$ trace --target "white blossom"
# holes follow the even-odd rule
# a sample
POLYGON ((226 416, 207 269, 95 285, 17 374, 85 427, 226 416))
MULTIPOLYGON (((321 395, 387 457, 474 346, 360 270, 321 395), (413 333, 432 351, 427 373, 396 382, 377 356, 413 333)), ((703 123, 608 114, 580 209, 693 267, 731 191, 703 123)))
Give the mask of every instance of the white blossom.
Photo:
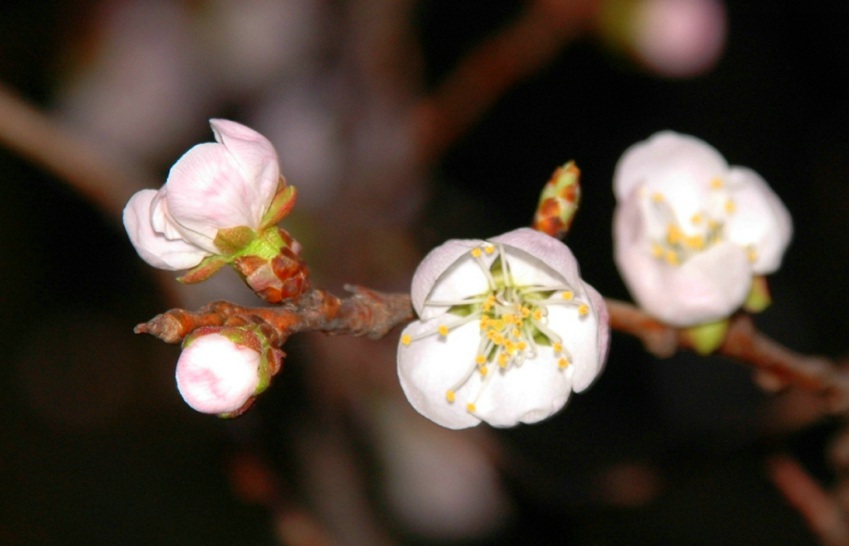
POLYGON ((585 390, 601 371, 607 352, 609 333, 607 310, 600 295, 580 278, 577 262, 569 249, 557 239, 525 227, 488 240, 451 240, 430 252, 417 269, 412 282, 412 302, 419 318, 403 330, 398 351, 398 370, 401 386, 414 409, 438 424, 453 429, 471 427, 483 421, 500 428, 541 421, 563 408, 571 392, 585 390))
POLYGON ((615 260, 625 282, 637 303, 656 318, 673 326, 686 327, 715 321, 726 317, 742 305, 751 288, 753 277, 775 272, 792 235, 792 220, 781 201, 758 174, 748 168, 730 166, 714 148, 697 138, 666 131, 634 145, 625 152, 617 165, 614 177, 614 192, 618 202, 614 215, 615 260))
POLYGON ((254 130, 233 121, 213 118, 211 125, 217 142, 199 144, 190 149, 172 166, 165 185, 159 190, 142 190, 131 198, 124 210, 124 225, 134 246, 141 257, 154 267, 170 270, 188 269, 197 265, 206 257, 220 252, 213 242, 220 229, 246 226, 254 230, 258 228, 278 189, 280 175, 277 154, 269 141, 254 130))
POLYGON ((197 411, 210 414, 225 414, 237 411, 250 399, 255 395, 260 382, 260 374, 261 354, 253 348, 236 343, 226 336, 219 333, 209 333, 195 338, 185 345, 177 364, 176 377, 178 390, 187 404, 197 411))

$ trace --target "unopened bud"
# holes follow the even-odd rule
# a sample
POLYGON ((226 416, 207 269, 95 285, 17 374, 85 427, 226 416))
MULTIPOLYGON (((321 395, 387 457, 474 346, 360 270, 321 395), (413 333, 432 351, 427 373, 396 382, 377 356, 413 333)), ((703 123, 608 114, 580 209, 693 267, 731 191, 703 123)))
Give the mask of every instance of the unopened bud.
POLYGON ((185 339, 182 352, 176 367, 176 379, 179 392, 188 405, 199 412, 230 417, 239 415, 249 408, 257 395, 267 388, 271 378, 280 368, 283 352, 271 347, 266 337, 254 326, 239 327, 207 327, 198 329, 185 339))

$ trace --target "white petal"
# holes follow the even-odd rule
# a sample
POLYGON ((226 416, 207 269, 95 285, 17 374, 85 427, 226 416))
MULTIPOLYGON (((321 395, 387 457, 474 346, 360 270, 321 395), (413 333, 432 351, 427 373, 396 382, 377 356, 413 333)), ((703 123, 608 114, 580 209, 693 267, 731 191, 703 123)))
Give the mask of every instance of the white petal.
POLYGON ((569 248, 559 240, 531 228, 521 228, 490 239, 490 243, 506 245, 514 250, 507 249, 509 266, 516 282, 521 285, 542 285, 557 286, 566 283, 571 286, 577 285, 579 281, 579 270, 577 262, 569 248))
MULTIPOLYGON (((436 334, 414 341, 409 346, 399 342, 398 357, 398 373, 401 386, 410 403, 418 412, 441 426, 453 429, 460 429, 477 425, 481 421, 466 410, 466 404, 477 391, 480 384, 479 374, 475 373, 461 388, 457 389, 455 402, 449 403, 446 398, 446 392, 457 385, 473 366, 480 335, 479 325, 475 320, 452 331, 444 339, 436 334)), ((405 328, 402 335, 417 336, 424 332, 435 332, 441 320, 437 318, 425 322, 414 321, 405 328)))
POLYGON ((169 214, 180 227, 184 237, 193 243, 197 233, 208 239, 214 239, 218 229, 240 226, 258 227, 252 218, 251 202, 253 195, 249 181, 245 179, 240 168, 233 157, 222 144, 206 143, 194 146, 172 166, 166 184, 168 208, 169 214))
POLYGON ((123 222, 131 242, 142 259, 154 267, 169 270, 179 270, 191 268, 198 264, 208 253, 197 247, 180 239, 170 240, 161 234, 154 231, 151 221, 151 205, 158 192, 155 190, 150 189, 140 191, 133 195, 125 207, 123 214, 123 222))
POLYGON ((714 178, 724 176, 728 168, 727 162, 712 146, 697 138, 668 131, 656 133, 647 140, 633 145, 624 152, 616 167, 614 177, 614 192, 618 200, 624 200, 639 187, 646 187, 647 191, 663 193, 665 197, 674 201, 682 201, 681 206, 698 198, 691 194, 694 188, 705 186, 714 178))
POLYGON ((728 239, 741 246, 752 245, 757 255, 752 267, 755 274, 764 274, 774 272, 780 266, 783 254, 792 236, 793 229, 791 216, 779 198, 759 174, 747 168, 735 167, 730 170, 728 184, 736 205, 736 211, 728 217, 725 227, 725 233, 728 239))
POLYGON ((495 375, 476 403, 475 414, 492 426, 501 427, 510 427, 521 423, 532 423, 540 421, 554 414, 564 406, 572 390, 573 375, 576 369, 572 366, 560 370, 551 347, 541 347, 537 359, 526 361, 519 367, 512 367, 505 370, 493 369, 489 372, 495 375))
POLYGON ((245 188, 251 223, 244 224, 255 228, 270 204, 276 192, 280 179, 279 163, 276 151, 270 141, 259 133, 244 125, 226 119, 211 119, 210 123, 217 141, 221 143, 233 157, 240 169, 247 184, 245 188))
MULTIPOLYGON (((575 369, 575 374, 573 378, 573 391, 581 392, 588 388, 603 370, 606 361, 610 343, 610 331, 608 311, 603 298, 593 287, 582 281, 584 293, 581 297, 587 301, 590 308, 590 315, 584 318, 578 318, 578 325, 568 325, 561 331, 562 326, 555 322, 556 316, 550 319, 552 324, 556 324, 557 331, 563 334, 565 347, 572 353, 575 369), (584 347, 586 337, 595 342, 593 353, 588 347, 584 347)), ((553 308, 549 307, 550 315, 553 308)))
POLYGON ((674 326, 690 326, 716 320, 727 316, 742 304, 751 284, 752 271, 746 250, 732 243, 720 243, 694 256, 679 266, 671 266, 650 255, 650 243, 646 237, 637 201, 636 197, 619 204, 614 214, 615 259, 620 272, 633 297, 641 307, 660 320, 674 326))
POLYGON ((479 294, 488 288, 488 283, 485 275, 470 253, 472 249, 484 243, 479 240, 450 240, 435 248, 422 260, 412 279, 411 298, 413 306, 419 316, 424 320, 428 319, 447 310, 448 306, 443 308, 425 307, 425 300, 454 301, 479 294))

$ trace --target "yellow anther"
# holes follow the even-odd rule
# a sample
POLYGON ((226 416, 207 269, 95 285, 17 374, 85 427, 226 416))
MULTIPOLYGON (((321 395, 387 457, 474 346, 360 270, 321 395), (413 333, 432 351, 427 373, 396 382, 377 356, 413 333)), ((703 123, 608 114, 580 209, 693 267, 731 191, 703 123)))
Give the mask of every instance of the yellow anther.
POLYGON ((553 343, 552 347, 555 353, 560 353, 562 350, 562 344, 558 342, 554 342, 556 343, 553 343))
POLYGON ((693 225, 699 225, 703 222, 703 218, 701 214, 697 213, 694 213, 690 220, 693 225))
POLYGON ((580 316, 586 316, 589 312, 589 308, 587 304, 581 304, 578 308, 578 312, 580 316))
POLYGON ((667 241, 669 245, 674 245, 682 241, 684 235, 681 229, 676 225, 670 224, 667 229, 667 241))
POLYGON ((482 252, 480 248, 478 247, 475 248, 471 250, 471 255, 476 258, 480 258, 482 256, 482 252))
POLYGON ((523 306, 521 309, 521 313, 523 318, 526 318, 531 315, 530 314, 531 312, 529 308, 523 306))
POLYGON ((511 332, 511 336, 515 338, 516 338, 520 337, 521 333, 517 328, 514 328, 511 332))
POLYGON ((663 256, 664 252, 664 248, 658 243, 654 243, 653 242, 651 251, 654 258, 660 258, 663 256))
POLYGON ((501 352, 498 356, 498 363, 499 367, 504 368, 507 366, 508 360, 508 356, 505 352, 501 352))
POLYGON ((477 355, 475 360, 476 364, 481 365, 482 365, 486 363, 486 359, 485 355, 477 355))
POLYGON ((749 248, 747 251, 748 258, 750 262, 754 263, 758 259, 758 255, 757 251, 753 248, 749 248))
POLYGON ((656 203, 660 203, 664 201, 664 197, 661 193, 657 192, 653 193, 651 197, 654 202, 656 203))
POLYGON ((517 349, 521 351, 525 350, 527 347, 527 343, 524 341, 519 341, 517 344, 517 349))
POLYGON ((669 265, 676 266, 680 265, 680 260, 677 253, 671 250, 669 250, 665 253, 664 258, 669 265))
POLYGON ((543 313, 541 309, 540 308, 536 308, 533 312, 533 319, 537 321, 541 321, 543 317, 543 313))
POLYGON ((439 335, 444 337, 448 335, 449 331, 449 327, 443 324, 444 325, 439 325, 437 330, 438 330, 439 335))
POLYGON ((476 411, 476 407, 474 403, 468 403, 466 407, 466 408, 468 412, 473 413, 476 411))
POLYGON ((731 214, 735 212, 736 210, 736 204, 732 199, 728 199, 725 204, 724 207, 725 211, 727 214, 731 214))
POLYGON ((487 245, 486 247, 485 245, 485 250, 486 254, 490 255, 494 253, 495 249, 496 248, 492 245, 487 245))
POLYGON ((567 358, 563 357, 558 360, 558 367, 561 369, 568 367, 570 363, 569 362, 567 358))
POLYGON ((446 399, 449 403, 453 403, 455 400, 456 395, 454 390, 448 390, 446 393, 446 399))
POLYGON ((516 316, 510 313, 506 313, 502 315, 502 318, 505 324, 513 324, 517 321, 516 316))
POLYGON ((401 341, 403 345, 408 346, 412 343, 412 338, 409 334, 405 334, 401 337, 401 341))
POLYGON ((724 186, 724 181, 720 178, 715 178, 711 180, 710 185, 711 189, 718 190, 718 189, 722 189, 724 186))
POLYGON ((574 294, 572 291, 568 290, 562 293, 562 299, 566 301, 570 301, 574 298, 574 294))
POLYGON ((708 225, 709 229, 714 230, 718 229, 720 227, 720 223, 717 221, 713 219, 712 219, 708 221, 708 225))
POLYGON ((690 236, 686 237, 685 242, 686 246, 691 249, 700 250, 705 247, 705 242, 704 238, 700 235, 690 236))
POLYGON ((488 367, 487 369, 484 365, 483 367, 479 367, 478 370, 481 376, 484 377, 488 374, 488 367))

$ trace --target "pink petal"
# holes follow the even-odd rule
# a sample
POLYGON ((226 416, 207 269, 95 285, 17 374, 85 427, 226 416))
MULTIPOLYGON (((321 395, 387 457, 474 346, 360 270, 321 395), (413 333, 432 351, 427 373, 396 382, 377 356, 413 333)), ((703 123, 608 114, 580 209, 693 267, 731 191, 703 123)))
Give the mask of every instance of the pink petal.
POLYGON ((151 221, 151 205, 158 192, 155 190, 149 189, 140 191, 133 195, 125 207, 123 214, 124 226, 133 245, 141 258, 154 267, 169 270, 181 270, 193 267, 209 254, 205 251, 180 239, 170 240, 161 234, 154 231, 151 221))
POLYGON ((648 191, 664 193, 668 198, 676 200, 682 198, 687 201, 692 200, 688 195, 692 193, 694 188, 706 186, 712 178, 725 176, 728 168, 727 162, 713 147, 698 138, 669 131, 663 131, 655 134, 647 140, 637 143, 626 150, 617 164, 614 176, 614 192, 618 200, 624 200, 638 187, 645 186, 648 191))
POLYGON ((258 227, 259 219, 252 216, 254 193, 250 180, 245 179, 242 170, 224 146, 216 143, 205 143, 194 146, 172 166, 165 187, 168 211, 186 239, 192 241, 198 233, 211 241, 219 229, 241 226, 258 227))
POLYGON ((729 240, 741 246, 753 246, 757 258, 751 266, 756 274, 772 273, 779 268, 784 252, 792 237, 793 226, 791 216, 779 198, 763 179, 756 173, 748 168, 734 167, 729 171, 728 184, 737 208, 728 218, 725 225, 725 234, 729 240))
POLYGON ((280 178, 279 164, 277 154, 272 144, 264 136, 250 128, 235 122, 223 119, 211 119, 210 123, 217 141, 222 144, 232 156, 243 174, 243 179, 250 183, 245 191, 251 193, 247 202, 251 209, 250 216, 254 223, 245 225, 256 227, 260 219, 267 209, 276 193, 280 178))
POLYGON ((638 196, 634 195, 632 199, 620 204, 614 214, 615 260, 626 284, 637 303, 650 314, 668 324, 681 327, 690 326, 725 318, 742 304, 751 284, 752 272, 747 253, 743 248, 731 243, 723 242, 695 255, 679 266, 672 266, 652 256, 639 209, 638 196))

